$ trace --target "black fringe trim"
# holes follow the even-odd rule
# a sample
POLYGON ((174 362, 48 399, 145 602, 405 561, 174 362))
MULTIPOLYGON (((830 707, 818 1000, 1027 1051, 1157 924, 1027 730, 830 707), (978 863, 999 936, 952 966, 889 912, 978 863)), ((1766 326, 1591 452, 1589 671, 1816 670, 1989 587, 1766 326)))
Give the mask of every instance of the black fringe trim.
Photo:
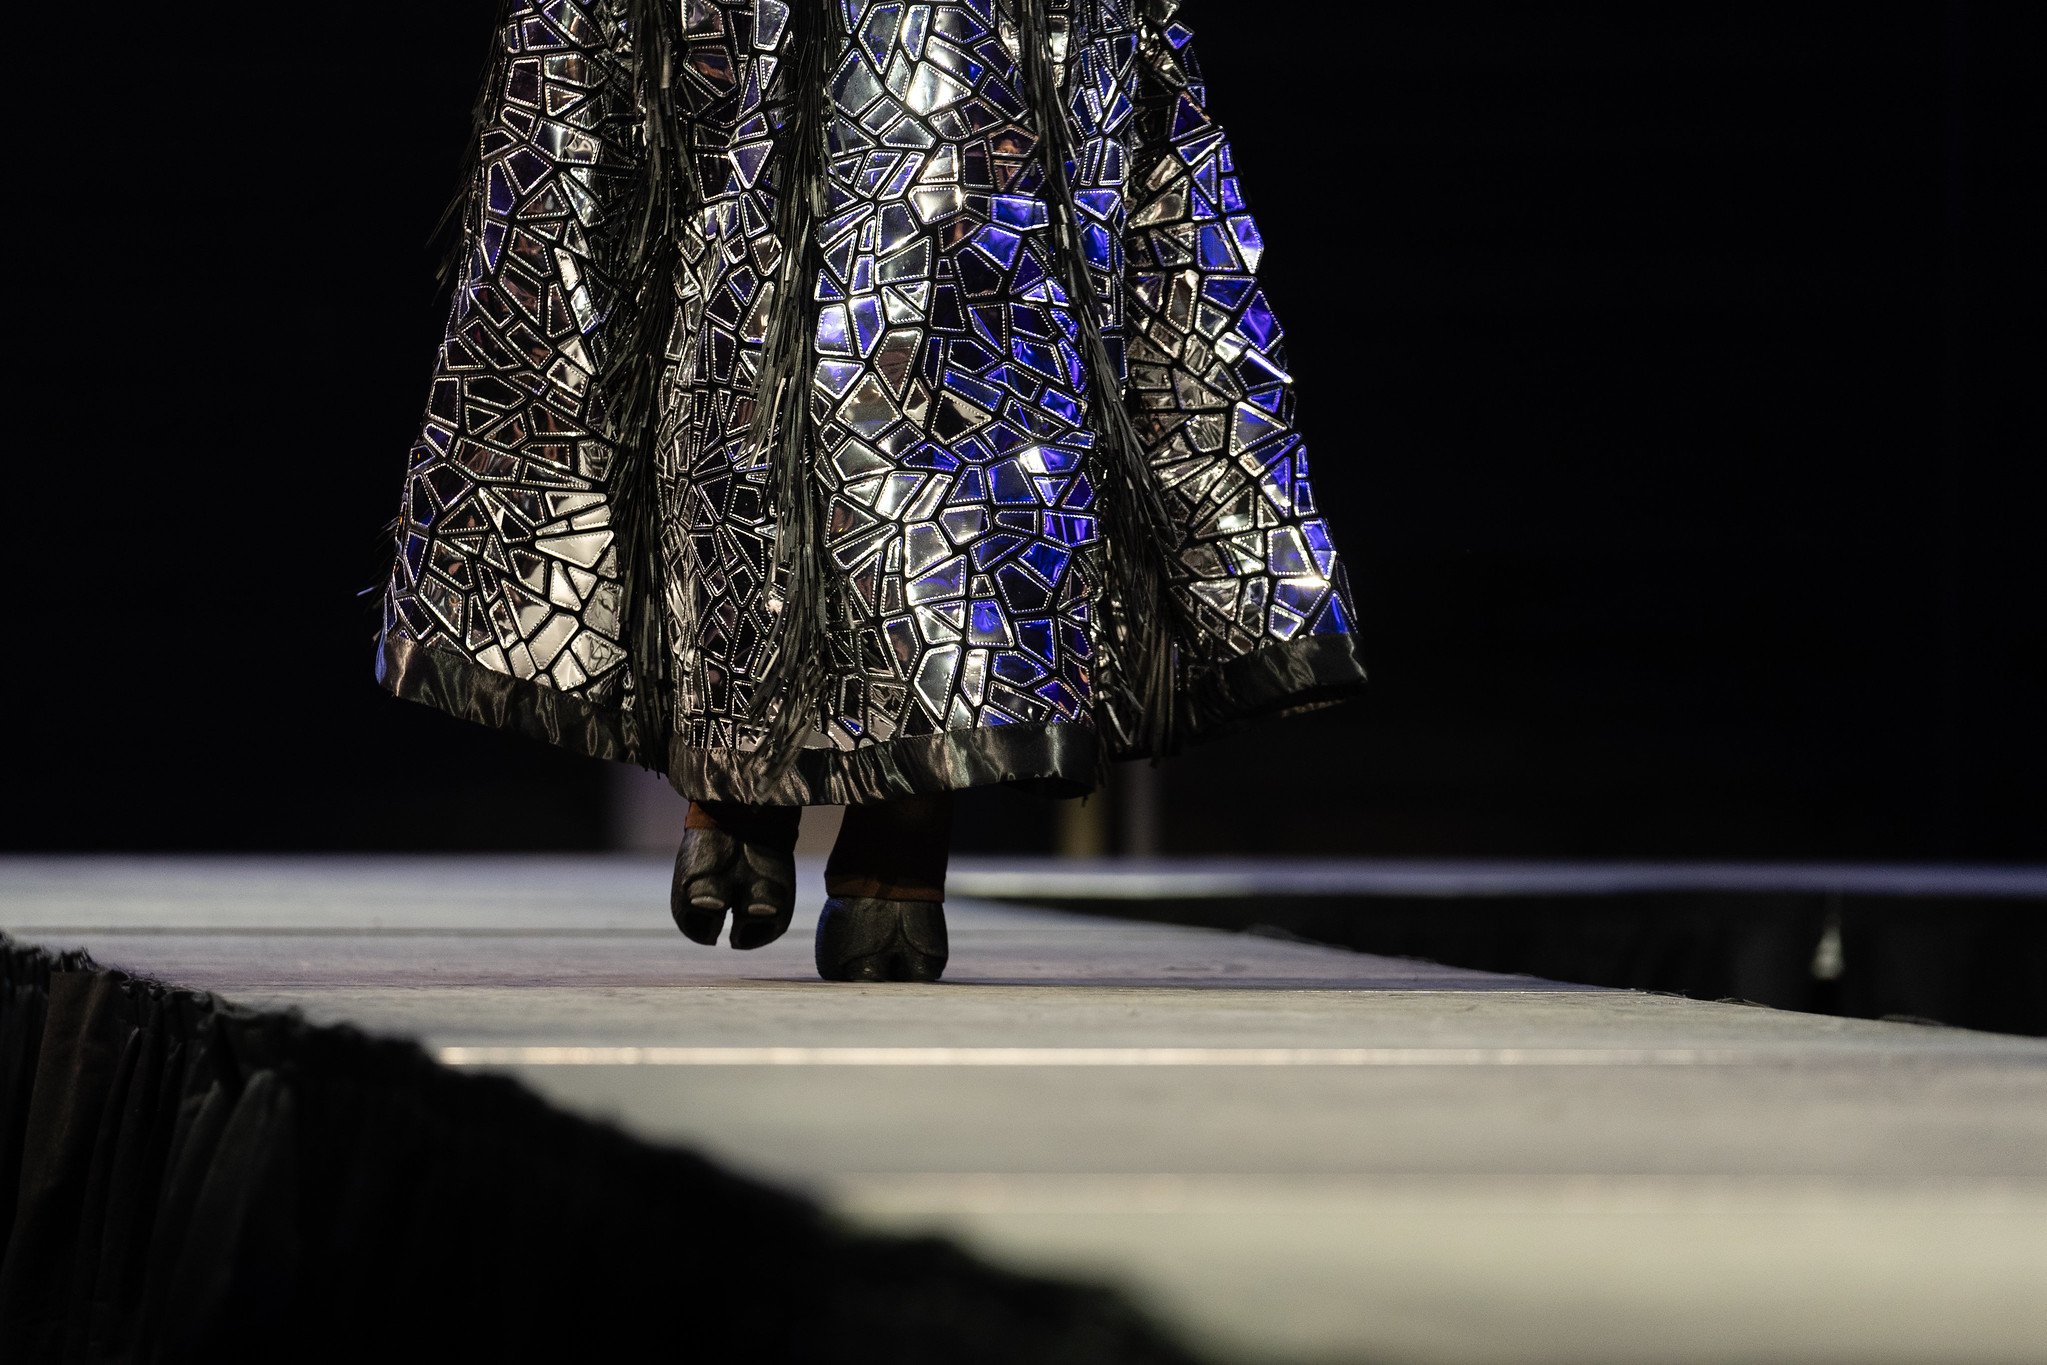
POLYGON ((801 0, 791 8, 783 69, 777 74, 791 103, 782 127, 775 232, 781 249, 757 377, 751 441, 770 466, 770 499, 776 520, 775 567, 779 580, 770 603, 779 600, 774 639, 751 696, 751 718, 767 726, 757 753, 782 778, 791 772, 807 735, 828 723, 832 567, 825 544, 827 508, 823 477, 818 467, 814 418, 816 283, 823 259, 817 232, 826 212, 831 59, 840 10, 834 0, 801 0))
POLYGON ((633 100, 641 119, 639 209, 619 259, 612 307, 622 315, 610 335, 597 382, 617 451, 609 488, 611 505, 622 518, 613 526, 623 594, 622 621, 632 670, 625 722, 626 751, 631 760, 660 773, 673 733, 674 683, 665 591, 669 570, 662 542, 657 450, 662 433, 661 390, 668 369, 668 344, 675 321, 679 223, 689 204, 698 200, 694 168, 673 96, 676 41, 673 5, 656 0, 629 0, 624 23, 633 100))
POLYGON ((1185 603, 1170 588, 1170 550, 1179 537, 1126 406, 1120 377, 1102 334, 1099 295, 1082 244, 1080 216, 1068 166, 1078 166, 1067 109, 1054 64, 1047 0, 1018 0, 1020 62, 1042 127, 1038 146, 1045 173, 1055 264, 1070 301, 1089 373, 1088 412, 1102 458, 1095 463, 1101 597, 1096 608, 1105 648, 1098 662, 1097 715, 1104 734, 1116 737, 1115 749, 1158 758, 1176 751, 1179 677, 1175 645, 1198 638, 1198 630, 1185 603), (1135 732, 1126 736, 1116 710, 1119 699, 1135 724, 1135 732))

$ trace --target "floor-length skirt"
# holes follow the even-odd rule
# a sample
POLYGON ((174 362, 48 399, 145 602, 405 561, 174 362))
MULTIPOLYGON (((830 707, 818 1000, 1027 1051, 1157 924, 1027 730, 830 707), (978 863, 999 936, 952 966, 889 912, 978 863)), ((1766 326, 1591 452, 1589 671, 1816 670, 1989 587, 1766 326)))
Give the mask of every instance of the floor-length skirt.
POLYGON ((1258 276, 1264 246, 1175 4, 1126 0, 679 0, 533 0, 508 6, 479 103, 450 316, 404 485, 377 649, 377 678, 394 694, 586 753, 662 770, 686 796, 783 804, 860 802, 1006 781, 1070 795, 1092 787, 1108 759, 1160 754, 1247 716, 1327 703, 1363 683, 1346 571, 1312 490, 1286 350, 1258 276))

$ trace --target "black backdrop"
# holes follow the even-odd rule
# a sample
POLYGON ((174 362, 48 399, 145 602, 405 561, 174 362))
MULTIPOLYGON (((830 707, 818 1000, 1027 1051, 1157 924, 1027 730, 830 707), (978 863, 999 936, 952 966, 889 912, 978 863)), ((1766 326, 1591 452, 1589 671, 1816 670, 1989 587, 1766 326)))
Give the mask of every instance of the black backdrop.
MULTIPOLYGON (((1359 592, 1373 686, 1365 701, 1218 739, 1167 770, 1167 849, 2037 859, 2047 856, 2041 502, 2020 485, 2042 455, 2038 342, 2044 303, 2037 44, 2022 3, 1232 6, 1197 0, 1186 11, 1268 241, 1269 292, 1290 333, 1311 457, 1359 592)), ((49 59, 54 87, 18 125, 17 185, 32 238, 15 298, 31 361, 16 371, 12 533, 1 541, 16 608, 7 678, 16 762, 5 844, 18 848, 588 848, 604 837, 605 768, 388 699, 372 683, 373 585, 445 307, 426 242, 457 169, 493 5, 218 7, 200 17, 75 15, 49 59)), ((1042 804, 989 793, 961 821, 968 846, 1029 847, 1050 825, 1042 804)))

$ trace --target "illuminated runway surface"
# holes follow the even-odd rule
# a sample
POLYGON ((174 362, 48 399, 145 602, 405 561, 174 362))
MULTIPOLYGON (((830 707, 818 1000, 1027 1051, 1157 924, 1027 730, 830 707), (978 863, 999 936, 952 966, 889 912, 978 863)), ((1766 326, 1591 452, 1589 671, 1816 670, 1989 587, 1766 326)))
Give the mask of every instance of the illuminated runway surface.
POLYGON ((834 986, 813 979, 804 912, 787 940, 752 955, 688 944, 668 923, 665 859, 530 857, 0 860, 0 928, 47 947, 86 946, 102 962, 239 1000, 422 1039, 453 1065, 507 1069, 564 1106, 696 1148, 875 1226, 949 1232, 1001 1263, 1115 1281, 1201 1347, 1238 1360, 1968 1362, 2042 1359, 2047 1317, 2047 1042, 1909 1024, 1839 1020, 1445 968, 1271 939, 955 903, 949 979, 939 986, 834 986))

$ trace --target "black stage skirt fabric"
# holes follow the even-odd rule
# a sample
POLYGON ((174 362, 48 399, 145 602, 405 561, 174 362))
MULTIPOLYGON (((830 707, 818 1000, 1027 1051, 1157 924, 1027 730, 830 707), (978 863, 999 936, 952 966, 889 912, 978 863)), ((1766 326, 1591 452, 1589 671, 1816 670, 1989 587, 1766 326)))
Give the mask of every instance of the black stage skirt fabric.
POLYGON ((997 1273, 943 1242, 860 1236, 833 1226, 814 1205, 724 1172, 688 1152, 655 1146, 556 1110, 509 1078, 448 1071, 415 1045, 265 1012, 99 968, 82 954, 55 954, 0 939, 0 1354, 12 1361, 610 1358, 624 1348, 651 1348, 667 1359, 1164 1362, 1189 1358, 1106 1291, 997 1273))

